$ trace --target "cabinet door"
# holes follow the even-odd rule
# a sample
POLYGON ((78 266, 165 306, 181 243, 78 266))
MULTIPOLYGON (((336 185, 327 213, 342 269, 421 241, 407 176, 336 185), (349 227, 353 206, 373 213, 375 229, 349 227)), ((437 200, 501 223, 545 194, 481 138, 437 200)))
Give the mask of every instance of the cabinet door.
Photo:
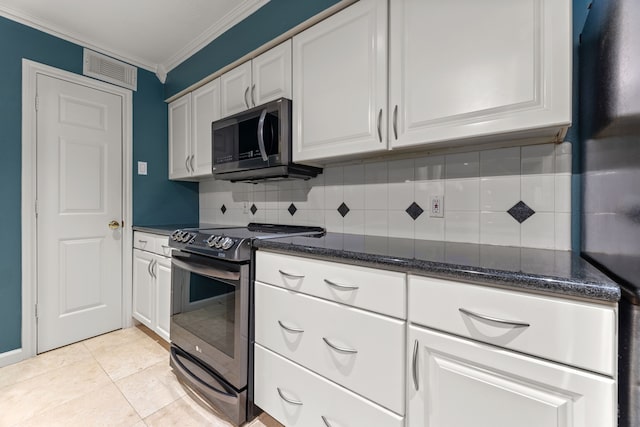
POLYGON ((416 427, 545 427, 614 427, 616 422, 617 403, 616 398, 616 385, 613 379, 541 360, 505 350, 429 330, 411 325, 409 335, 409 369, 408 406, 409 426, 416 427))
POLYGON ((317 160, 387 150, 386 126, 387 84, 387 0, 362 0, 293 37, 293 161, 317 160))
POLYGON ((168 109, 169 131, 169 179, 176 179, 186 178, 191 175, 191 171, 189 163, 191 138, 191 95, 190 93, 169 104, 168 109))
POLYGON ((151 265, 154 255, 134 248, 133 253, 133 294, 132 299, 133 309, 132 311, 133 317, 149 328, 153 330, 154 306, 154 281, 151 272, 151 265))
POLYGON ((212 138, 211 123, 220 118, 220 79, 216 79, 202 87, 192 93, 192 141, 191 146, 192 160, 191 164, 193 171, 192 175, 196 177, 212 176, 212 154, 211 150, 212 138))
POLYGON ((252 106, 260 105, 283 97, 291 100, 292 84, 292 66, 291 39, 273 48, 257 57, 252 60, 252 76, 253 84, 251 90, 251 96, 252 106))
POLYGON ((436 0, 393 0, 390 11, 390 137, 392 148, 491 135, 493 139, 510 137, 504 133, 520 131, 534 135, 533 129, 546 128, 547 140, 553 140, 559 128, 571 123, 571 2, 567 0, 491 0, 487 1, 463 0, 440 1, 436 0))
POLYGON ((251 85, 251 60, 227 72, 220 77, 221 103, 221 116, 225 117, 243 111, 251 107, 250 93, 251 85))
POLYGON ((154 269, 154 273, 156 277, 155 289, 156 293, 155 298, 155 305, 156 313, 154 325, 154 330, 157 334, 168 342, 170 341, 170 332, 171 296, 171 262, 170 258, 155 256, 156 262, 154 269))

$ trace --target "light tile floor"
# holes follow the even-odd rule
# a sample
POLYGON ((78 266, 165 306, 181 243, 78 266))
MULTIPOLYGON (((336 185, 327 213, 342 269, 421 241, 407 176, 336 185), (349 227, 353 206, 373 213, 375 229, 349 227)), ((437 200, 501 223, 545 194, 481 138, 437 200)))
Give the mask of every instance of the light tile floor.
MULTIPOLYGON (((140 328, 127 328, 45 353, 16 364, 0 368, 0 427, 62 426, 129 426, 133 427, 156 426, 197 426, 227 427, 231 425, 191 400, 177 381, 169 366, 167 343, 140 328)), ((279 423, 263 413, 246 427, 281 427, 279 423)))

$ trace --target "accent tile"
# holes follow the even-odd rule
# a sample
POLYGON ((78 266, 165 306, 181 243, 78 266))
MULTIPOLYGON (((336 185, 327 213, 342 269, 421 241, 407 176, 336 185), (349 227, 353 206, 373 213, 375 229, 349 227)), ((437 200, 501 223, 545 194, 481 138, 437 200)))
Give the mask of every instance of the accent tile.
POLYGON ((287 209, 291 216, 292 216, 296 213, 297 209, 295 205, 292 202, 287 209))
POLYGON ((224 214, 225 214, 227 210, 226 206, 223 204, 220 209, 223 215, 224 214))
POLYGON ((404 211, 415 221, 421 214, 425 211, 419 206, 419 205, 414 202, 404 211))
POLYGON ((337 209, 340 214, 343 218, 348 214, 350 210, 348 206, 343 202, 337 209))
POLYGON ((537 212, 528 207, 524 202, 520 201, 508 210, 507 213, 513 217, 518 223, 522 223, 528 219, 537 212))

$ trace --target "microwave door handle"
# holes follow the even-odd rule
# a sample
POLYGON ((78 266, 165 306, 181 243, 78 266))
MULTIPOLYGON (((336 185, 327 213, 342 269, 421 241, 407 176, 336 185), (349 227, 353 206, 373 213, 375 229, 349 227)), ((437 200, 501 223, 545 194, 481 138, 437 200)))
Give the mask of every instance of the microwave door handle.
POLYGON ((267 112, 267 109, 263 109, 261 113, 259 120, 257 132, 258 142, 259 147, 263 161, 267 162, 268 158, 265 147, 264 138, 264 128, 265 120, 267 112))
POLYGON ((207 266, 194 265, 194 264, 185 262, 176 258, 175 255, 172 259, 172 264, 178 267, 187 271, 202 275, 208 276, 214 278, 231 280, 236 281, 240 280, 240 272, 227 271, 207 266))

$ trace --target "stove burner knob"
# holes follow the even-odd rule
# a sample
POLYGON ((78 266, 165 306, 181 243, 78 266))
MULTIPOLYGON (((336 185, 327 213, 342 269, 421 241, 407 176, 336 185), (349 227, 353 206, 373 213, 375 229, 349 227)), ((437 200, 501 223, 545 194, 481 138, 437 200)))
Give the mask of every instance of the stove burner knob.
POLYGON ((225 250, 226 250, 232 247, 234 243, 233 239, 229 238, 225 238, 222 244, 222 249, 225 250))
POLYGON ((219 236, 215 239, 214 244, 215 248, 221 249, 223 242, 227 239, 223 236, 219 236))
POLYGON ((188 232, 186 232, 182 235, 181 240, 181 242, 187 243, 192 238, 192 234, 188 232))
POLYGON ((220 237, 221 236, 211 235, 206 241, 207 246, 209 247, 213 247, 216 242, 220 237))
POLYGON ((170 235, 171 240, 175 241, 178 239, 178 235, 182 232, 180 230, 176 230, 170 235))

